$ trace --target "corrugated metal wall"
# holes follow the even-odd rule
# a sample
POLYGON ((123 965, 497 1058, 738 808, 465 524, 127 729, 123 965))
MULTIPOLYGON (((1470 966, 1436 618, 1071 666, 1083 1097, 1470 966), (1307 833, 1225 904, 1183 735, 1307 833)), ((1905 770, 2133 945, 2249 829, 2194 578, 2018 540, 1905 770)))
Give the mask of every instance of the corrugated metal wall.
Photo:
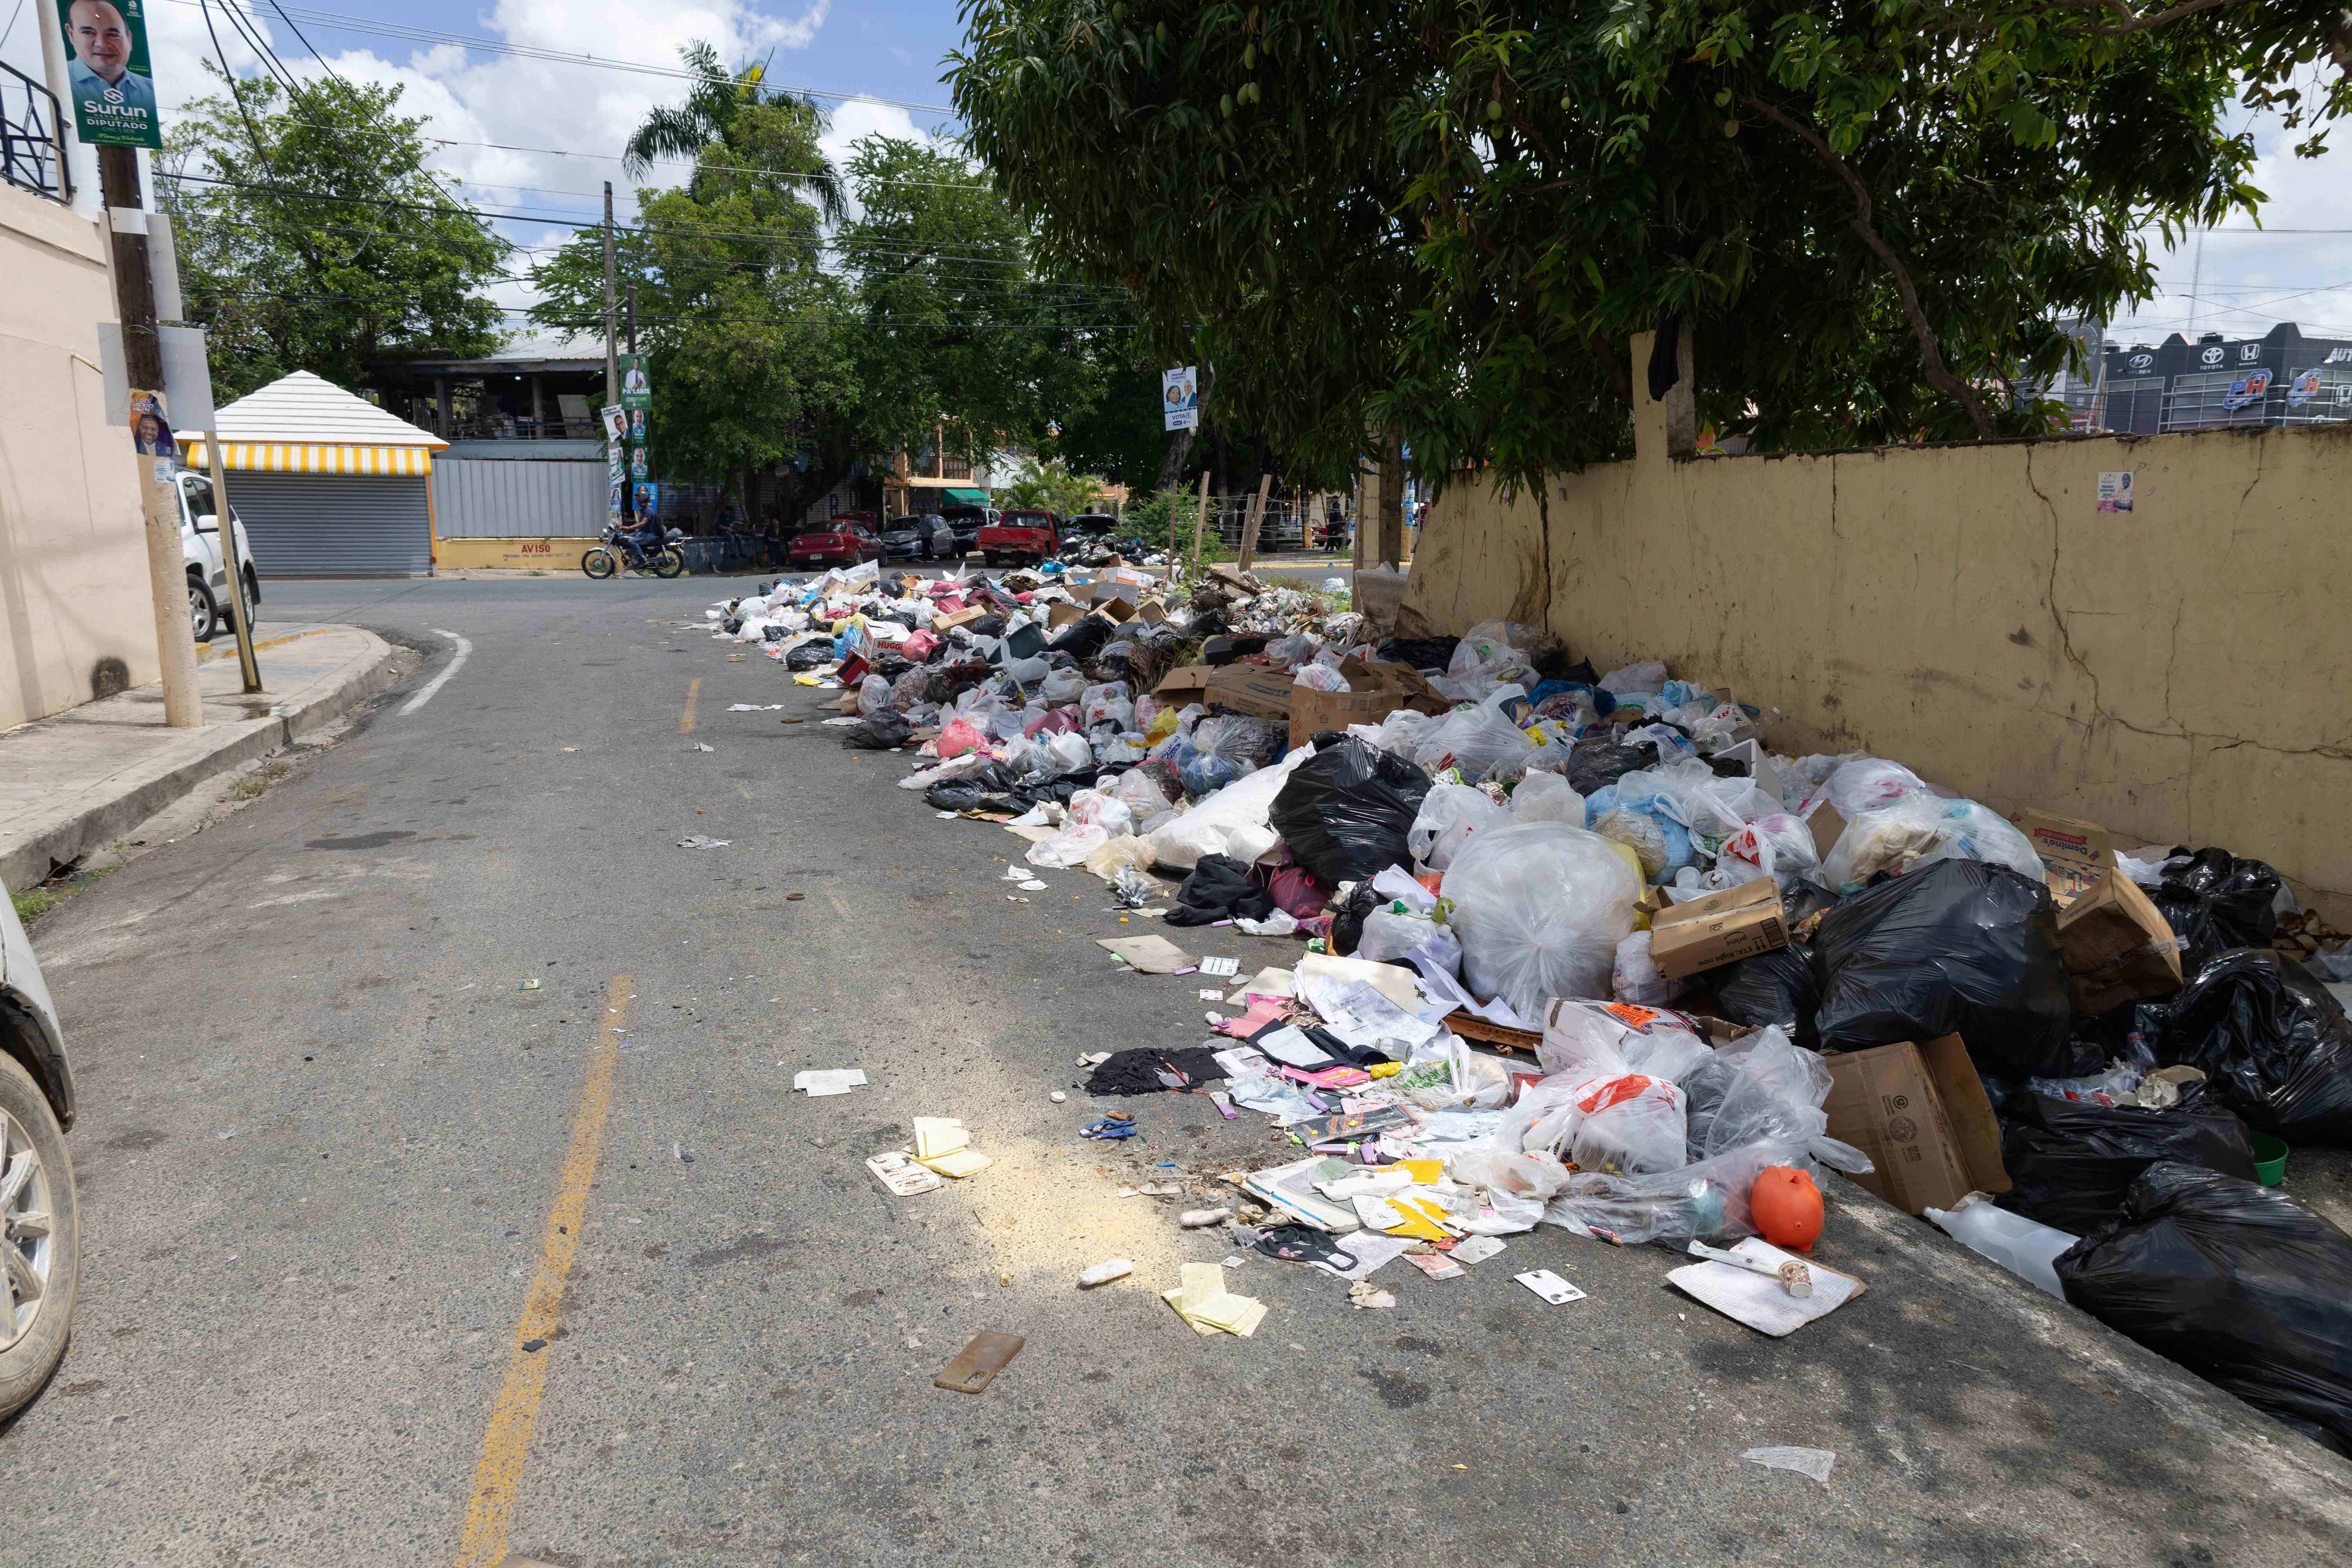
POLYGON ((245 525, 255 563, 262 575, 429 575, 432 566, 425 479, 239 473, 229 481, 230 503, 245 525))
POLYGON ((435 460, 431 479, 436 526, 443 538, 560 538, 595 537, 606 521, 607 483, 603 462, 442 458, 435 460))

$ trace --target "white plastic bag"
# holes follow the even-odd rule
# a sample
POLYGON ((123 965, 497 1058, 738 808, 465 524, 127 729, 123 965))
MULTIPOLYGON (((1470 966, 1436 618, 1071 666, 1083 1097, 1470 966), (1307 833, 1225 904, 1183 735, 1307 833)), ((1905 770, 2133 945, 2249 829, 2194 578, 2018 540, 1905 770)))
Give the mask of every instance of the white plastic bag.
POLYGON ((1584 800, 1560 773, 1530 770, 1511 795, 1509 809, 1513 823, 1549 821, 1580 828, 1587 826, 1584 800))
POLYGON ((1465 784, 1441 784, 1429 790, 1407 835, 1407 847, 1418 863, 1430 869, 1447 869, 1475 831, 1507 825, 1511 817, 1482 790, 1465 784))
POLYGON ((1772 813, 1748 823, 1724 841, 1719 852, 1717 869, 1727 874, 1727 885, 1770 877, 1785 888, 1803 872, 1819 865, 1820 858, 1807 824, 1784 813, 1772 813))
POLYGON ((1040 694, 1049 706, 1063 706, 1079 702, 1087 689, 1085 679, 1077 670, 1066 667, 1051 670, 1044 679, 1039 688, 1040 694))
POLYGON ((1312 752, 1311 747, 1300 747, 1278 764, 1259 770, 1219 790, 1152 833, 1150 839, 1159 866, 1190 871, 1205 854, 1224 854, 1252 863, 1281 841, 1269 821, 1270 806, 1295 766, 1312 752))
POLYGON ((859 686, 857 701, 859 712, 867 717, 891 709, 892 682, 879 674, 867 676, 859 686))
POLYGON ((1465 781, 1476 782, 1498 763, 1521 760, 1533 748, 1518 729, 1490 702, 1453 711, 1420 738, 1412 759, 1433 775, 1449 767, 1456 768, 1465 781))
POLYGON ((1336 667, 1319 662, 1311 662, 1300 667, 1295 678, 1294 684, 1328 692, 1347 692, 1350 690, 1349 683, 1336 667))
POLYGON ((1632 932, 1619 943, 1613 962, 1612 984, 1613 993, 1621 1002, 1647 1006, 1662 1006, 1672 1003, 1687 989, 1687 980, 1668 978, 1660 971, 1652 955, 1652 932, 1643 930, 1632 932))
POLYGON ((1463 948, 1463 980, 1480 997, 1501 996, 1522 1017, 1540 1017, 1550 997, 1605 995, 1618 942, 1633 929, 1633 907, 1642 891, 1638 878, 1620 852, 1596 835, 1561 824, 1538 823, 1496 827, 1476 834, 1444 875, 1441 893, 1454 906, 1450 924, 1463 948))
POLYGON ((1666 680, 1666 666, 1661 661, 1646 660, 1613 670, 1601 678, 1599 686, 1620 698, 1633 698, 1664 691, 1666 680))
POLYGON ((1865 756, 1843 761, 1828 775, 1822 790, 1832 807, 1850 823, 1862 813, 1886 806, 1905 795, 1926 790, 1926 784, 1915 773, 1899 763, 1865 756))
POLYGON ((2045 870, 2032 846, 2018 828, 1988 808, 1967 799, 1947 799, 1921 791, 1900 795, 1891 805, 1852 816, 1822 868, 1822 881, 1834 889, 1860 886, 1881 869, 1900 872, 1941 859, 1972 859, 2002 866, 2039 883, 2045 870))
POLYGON ((1024 857, 1031 865, 1048 868, 1065 868, 1080 865, 1108 842, 1111 836, 1101 825, 1087 823, 1072 823, 1053 837, 1032 845, 1024 857))
POLYGON ((1098 825, 1112 838, 1129 836, 1134 816, 1125 801, 1100 790, 1079 790, 1073 795, 1069 803, 1069 819, 1075 823, 1098 825))
POLYGON ((1373 962, 1391 963, 1402 961, 1417 948, 1428 945, 1439 962, 1458 964, 1460 946, 1448 929, 1428 914, 1397 908, 1393 902, 1379 907, 1365 917, 1354 957, 1373 962))

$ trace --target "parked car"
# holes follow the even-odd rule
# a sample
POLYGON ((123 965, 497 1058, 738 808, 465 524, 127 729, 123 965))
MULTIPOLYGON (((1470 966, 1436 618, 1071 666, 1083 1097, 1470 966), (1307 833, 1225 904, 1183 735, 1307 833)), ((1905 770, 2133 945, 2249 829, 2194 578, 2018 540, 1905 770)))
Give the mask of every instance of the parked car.
POLYGON ((978 531, 977 546, 991 565, 1014 563, 1033 564, 1046 560, 1060 550, 1060 520, 1050 510, 1018 509, 1003 511, 997 520, 978 531))
POLYGON ((796 534, 786 547, 787 570, 801 570, 837 566, 852 566, 881 557, 883 547, 871 513, 854 512, 840 514, 820 527, 796 534))
POLYGON ((74 1174, 63 1135, 75 1118, 74 1093, 56 1011, 24 928, 0 888, 0 1253, 5 1281, 0 1285, 0 1420, 14 1415, 38 1393, 60 1362, 68 1342, 78 1289, 79 1235, 74 1174))
POLYGON ((954 531, 943 517, 937 514, 912 514, 894 520, 881 536, 885 559, 955 559, 961 555, 954 531))
POLYGON ((954 532, 959 556, 969 553, 977 548, 977 535, 982 529, 996 520, 996 512, 992 509, 969 505, 944 507, 940 513, 954 532))
MULTIPOLYGON (((217 510, 209 478, 196 472, 184 471, 178 476, 181 539, 187 583, 190 617, 195 640, 204 641, 231 627, 229 580, 219 543, 217 510)), ((231 508, 231 525, 235 552, 245 584, 247 603, 258 605, 261 589, 244 526, 231 508)))

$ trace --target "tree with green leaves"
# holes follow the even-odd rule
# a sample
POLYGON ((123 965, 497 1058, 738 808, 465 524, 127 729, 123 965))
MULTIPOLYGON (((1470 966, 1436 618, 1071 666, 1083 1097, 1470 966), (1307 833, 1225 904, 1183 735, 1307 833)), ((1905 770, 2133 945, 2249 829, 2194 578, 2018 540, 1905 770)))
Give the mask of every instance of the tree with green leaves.
POLYGON ((157 162, 158 205, 173 218, 187 318, 207 329, 215 400, 230 400, 299 369, 357 389, 372 362, 421 353, 486 354, 499 344, 500 313, 484 291, 500 278, 510 247, 425 167, 425 119, 398 114, 403 88, 352 84, 337 76, 307 84, 295 102, 274 79, 229 78, 207 64, 222 91, 196 100, 173 117, 173 134, 157 162))
POLYGON ((2154 279, 2140 234, 2256 210, 2251 137, 2224 122, 2233 97, 2284 111, 2315 145, 2346 105, 2344 10, 2315 0, 1994 0, 1967 8, 1930 0, 1628 0, 1528 6, 1494 0, 1423 0, 1374 11, 1317 0, 1203 8, 1163 0, 975 0, 953 87, 976 147, 1059 258, 1085 258, 1129 281, 1163 342, 1187 337, 1217 369, 1221 399, 1305 451, 1360 450, 1378 430, 1402 437, 1424 482, 1480 466, 1516 484, 1627 450, 1633 378, 1675 372, 1627 360, 1632 332, 1692 327, 1701 415, 1769 447, 1853 444, 2042 430, 2047 414, 2015 389, 2074 353, 2058 323, 2147 298, 2154 279))
MULTIPOLYGON (((820 135, 826 127, 826 117, 814 100, 765 89, 765 62, 729 73, 714 47, 706 41, 695 40, 679 51, 694 80, 683 103, 653 107, 625 145, 622 160, 625 172, 633 178, 645 179, 657 161, 694 162, 708 144, 723 142, 743 110, 760 106, 798 110, 820 135)), ((797 177, 804 194, 828 223, 841 222, 846 212, 840 174, 821 153, 811 158, 805 170, 780 172, 797 177)))
MULTIPOLYGON (((638 221, 615 237, 622 284, 635 287, 638 334, 656 391, 649 418, 651 446, 668 473, 714 475, 740 489, 749 512, 751 469, 787 463, 795 475, 792 513, 832 489, 866 451, 856 421, 857 375, 844 321, 848 300, 843 281, 822 266, 824 213, 806 174, 824 162, 817 143, 823 120, 797 99, 764 99, 736 107, 694 155, 694 171, 682 186, 640 190, 638 221)), ((583 230, 531 274, 542 296, 531 314, 542 325, 572 331, 602 331, 604 280, 601 230, 583 230)))

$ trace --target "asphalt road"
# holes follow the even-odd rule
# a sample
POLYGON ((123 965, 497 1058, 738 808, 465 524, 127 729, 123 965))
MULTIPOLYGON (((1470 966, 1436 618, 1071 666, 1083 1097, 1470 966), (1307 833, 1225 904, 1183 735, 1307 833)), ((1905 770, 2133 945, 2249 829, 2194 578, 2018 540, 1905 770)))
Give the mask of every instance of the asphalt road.
MULTIPOLYGON (((219 826, 135 861, 40 922, 34 934, 66 1020, 85 1108, 72 1139, 87 1232, 78 1332, 59 1377, 0 1437, 0 1563, 57 1564, 559 1563, 2339 1563, 2352 1516, 2352 1468, 1855 1192, 1841 1188, 1821 1258, 1869 1281, 1865 1296, 1785 1341, 1765 1340, 1674 1293, 1668 1256, 1538 1232, 1450 1283, 1387 1267, 1393 1310, 1352 1310, 1338 1280, 1252 1256, 1232 1281, 1271 1309, 1255 1339, 1197 1338, 1158 1300, 1181 1262, 1226 1255, 1154 1198, 1114 1196, 1138 1176, 1270 1164, 1285 1146, 1193 1096, 1130 1102, 1148 1135, 1118 1151, 1079 1141, 1078 1052, 1202 1037, 1197 979, 1118 973, 1091 939, 1122 930, 1092 877, 1058 871, 1024 904, 1000 878, 1018 841, 893 789, 900 762, 843 752, 814 693, 697 629, 708 584, 550 580, 271 584, 270 617, 353 620, 434 652, 362 727, 219 826), (995 1165, 940 1193, 892 1198, 861 1167, 919 1114, 962 1117, 995 1165), (981 1330, 1025 1335, 1027 1347, 983 1394, 937 1390, 931 1376, 981 1330), (1767 1444, 1834 1449, 1828 1486, 1738 1460, 1767 1444), (871 1088, 811 1102, 789 1091, 796 1068, 863 1066, 871 1088), (1590 1297, 1549 1308, 1509 1276, 1554 1268, 1590 1297), (1076 1270, 1115 1254, 1137 1263, 1129 1280, 1081 1295, 1076 1270)), ((1221 936, 1248 972, 1290 945, 1221 936)))

